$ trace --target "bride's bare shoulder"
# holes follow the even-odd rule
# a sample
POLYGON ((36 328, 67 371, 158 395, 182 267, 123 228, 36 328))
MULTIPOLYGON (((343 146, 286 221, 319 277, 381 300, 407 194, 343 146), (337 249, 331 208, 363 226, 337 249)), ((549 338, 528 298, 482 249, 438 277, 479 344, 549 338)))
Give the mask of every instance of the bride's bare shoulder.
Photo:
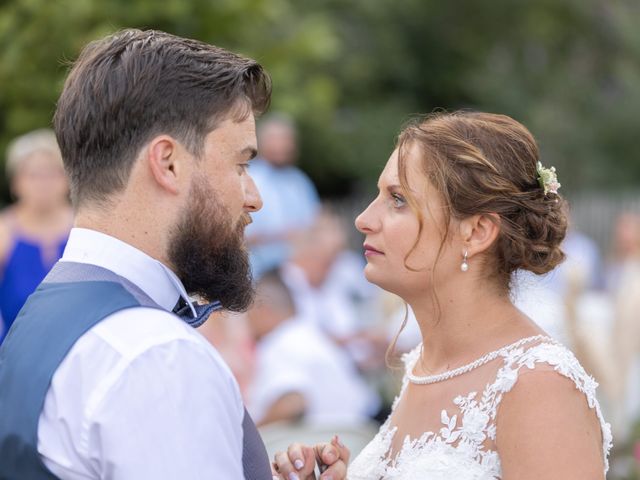
POLYGON ((604 479, 605 461, 603 453, 603 431, 596 409, 585 393, 579 389, 574 379, 561 374, 553 368, 543 368, 522 369, 517 381, 509 392, 505 393, 498 410, 496 442, 502 465, 504 480, 517 479, 604 479))

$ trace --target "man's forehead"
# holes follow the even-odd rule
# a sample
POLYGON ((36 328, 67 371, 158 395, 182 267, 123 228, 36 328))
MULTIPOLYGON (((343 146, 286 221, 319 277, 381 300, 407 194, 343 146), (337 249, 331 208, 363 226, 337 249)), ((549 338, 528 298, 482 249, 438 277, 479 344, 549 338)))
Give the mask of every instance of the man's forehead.
POLYGON ((215 138, 226 138, 245 143, 251 143, 254 147, 257 142, 256 137, 255 121, 252 115, 241 120, 237 120, 229 118, 222 120, 210 133, 211 136, 215 138))
POLYGON ((219 121, 216 126, 215 130, 220 129, 242 129, 251 130, 255 132, 256 128, 256 123, 255 118, 252 112, 249 112, 248 114, 241 116, 243 117, 228 116, 219 121))

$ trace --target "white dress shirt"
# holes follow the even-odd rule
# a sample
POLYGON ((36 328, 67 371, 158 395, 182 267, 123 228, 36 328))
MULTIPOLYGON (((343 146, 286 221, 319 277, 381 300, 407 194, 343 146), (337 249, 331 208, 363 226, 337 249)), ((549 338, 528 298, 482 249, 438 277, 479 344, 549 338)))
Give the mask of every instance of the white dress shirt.
POLYGON ((256 372, 248 392, 247 407, 256 423, 263 420, 270 407, 283 395, 289 393, 298 393, 304 396, 306 403, 305 420, 314 423, 357 423, 367 420, 372 406, 369 388, 359 376, 349 358, 325 334, 310 322, 295 317, 282 323, 258 342, 256 352, 256 372))
POLYGON ((62 261, 82 262, 106 268, 134 283, 167 312, 155 308, 136 307, 117 312, 104 319, 79 338, 54 374, 39 421, 38 432, 38 450, 45 465, 62 480, 99 479, 243 479, 242 454, 242 425, 244 410, 238 386, 230 371, 215 349, 194 329, 169 312, 186 292, 177 277, 165 266, 136 248, 107 235, 92 230, 72 229, 62 261))

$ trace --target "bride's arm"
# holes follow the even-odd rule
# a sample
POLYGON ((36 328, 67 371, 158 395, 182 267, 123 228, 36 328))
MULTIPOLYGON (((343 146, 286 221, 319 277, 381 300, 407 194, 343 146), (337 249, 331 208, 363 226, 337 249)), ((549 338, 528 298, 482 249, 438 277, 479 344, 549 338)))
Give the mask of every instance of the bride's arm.
POLYGON ((521 373, 517 382, 511 391, 505 394, 498 411, 496 442, 501 461, 504 480, 549 480, 553 479, 574 480, 601 480, 605 479, 601 429, 595 410, 589 407, 586 396, 577 389, 573 381, 552 370, 534 370, 521 373))

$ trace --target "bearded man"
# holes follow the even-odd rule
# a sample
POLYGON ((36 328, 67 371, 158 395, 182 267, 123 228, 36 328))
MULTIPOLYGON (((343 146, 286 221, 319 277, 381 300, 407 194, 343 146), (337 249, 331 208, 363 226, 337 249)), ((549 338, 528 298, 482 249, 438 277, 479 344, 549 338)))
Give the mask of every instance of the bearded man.
MULTIPOLYGON (((243 405, 236 382, 216 351, 195 329, 216 307, 242 312, 252 300, 251 276, 242 234, 252 212, 261 208, 261 198, 246 168, 257 151, 254 116, 268 108, 271 80, 258 63, 216 47, 155 31, 126 30, 87 45, 68 76, 55 113, 54 124, 70 183, 76 221, 63 257, 21 311, 0 351, 0 479, 209 479, 272 478, 264 447, 243 405), (194 295, 211 303, 194 306, 189 298, 194 295)), ((300 459, 289 458, 301 472, 300 459)), ((344 461, 333 464, 344 471, 344 461)))

